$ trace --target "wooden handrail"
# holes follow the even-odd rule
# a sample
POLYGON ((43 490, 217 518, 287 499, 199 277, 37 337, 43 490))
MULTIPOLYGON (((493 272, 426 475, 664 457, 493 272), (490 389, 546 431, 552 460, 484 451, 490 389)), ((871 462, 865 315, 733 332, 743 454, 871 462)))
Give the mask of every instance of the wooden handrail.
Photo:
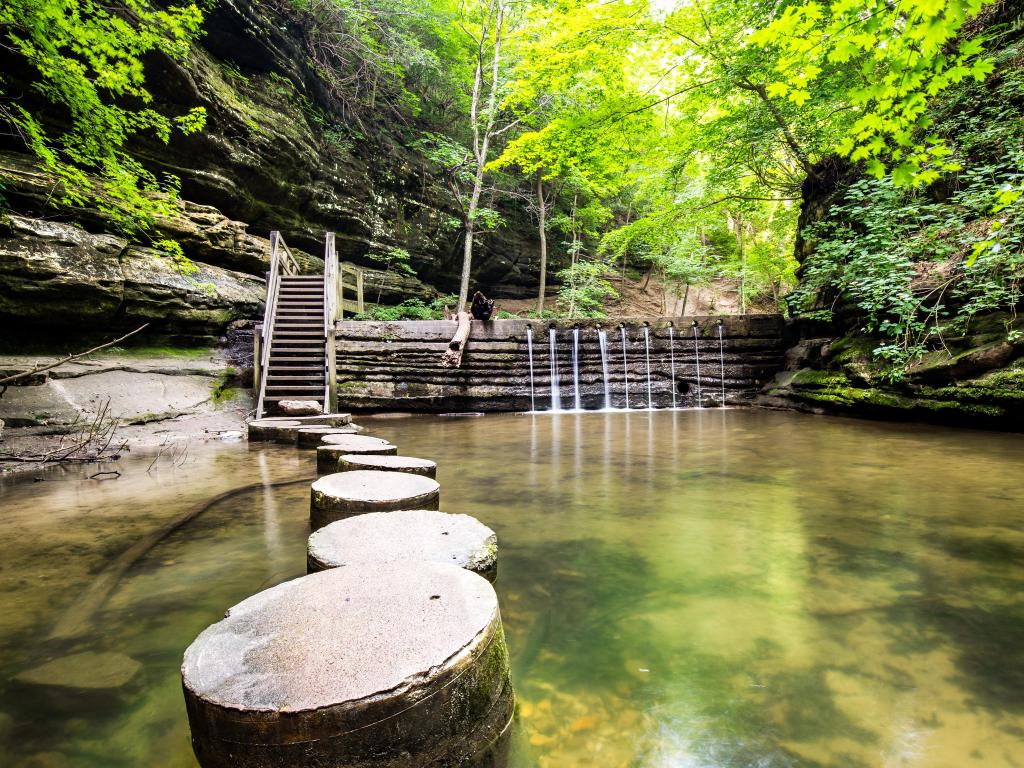
POLYGON ((336 406, 336 350, 335 346, 336 328, 341 302, 339 294, 341 281, 334 232, 328 232, 325 239, 324 270, 324 328, 325 348, 324 367, 325 385, 323 405, 323 413, 332 413, 336 406))

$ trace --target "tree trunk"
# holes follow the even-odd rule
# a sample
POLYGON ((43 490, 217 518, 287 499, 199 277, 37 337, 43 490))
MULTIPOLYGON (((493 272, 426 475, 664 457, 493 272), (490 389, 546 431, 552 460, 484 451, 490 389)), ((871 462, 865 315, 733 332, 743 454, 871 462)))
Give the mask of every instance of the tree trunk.
MULTIPOLYGON (((571 216, 571 232, 572 236, 571 247, 571 267, 575 267, 577 262, 577 246, 578 240, 576 228, 576 215, 578 200, 578 193, 574 195, 571 216)), ((575 317, 575 301, 576 277, 574 269, 571 274, 569 313, 570 318, 575 317)))
POLYGON ((537 312, 540 316, 544 310, 546 287, 547 252, 546 229, 546 204, 544 194, 542 177, 538 176, 537 190, 539 210, 540 263, 540 279, 537 312))
POLYGON ((745 316, 746 312, 745 285, 745 280, 746 258, 744 249, 743 226, 743 218, 741 212, 737 212, 736 220, 738 248, 740 264, 739 296, 740 304, 740 314, 745 316))
POLYGON ((683 298, 683 303, 681 312, 679 314, 680 317, 684 317, 686 313, 689 291, 690 293, 690 284, 688 281, 685 286, 685 290, 683 298))
POLYGON ((494 131, 494 118, 497 104, 505 5, 505 0, 490 0, 487 17, 482 25, 478 47, 471 106, 471 118, 473 137, 473 151, 476 164, 474 183, 466 218, 463 264, 457 310, 458 313, 464 312, 468 297, 475 229, 475 219, 483 186, 484 170, 488 160, 489 144, 494 131), (491 80, 486 109, 486 118, 481 130, 480 111, 483 88, 484 59, 486 44, 491 35, 492 22, 494 46, 491 59, 491 80))
POLYGON ((448 347, 442 359, 442 366, 448 368, 460 368, 462 357, 470 334, 472 318, 468 312, 460 311, 457 316, 457 327, 456 332, 448 347))

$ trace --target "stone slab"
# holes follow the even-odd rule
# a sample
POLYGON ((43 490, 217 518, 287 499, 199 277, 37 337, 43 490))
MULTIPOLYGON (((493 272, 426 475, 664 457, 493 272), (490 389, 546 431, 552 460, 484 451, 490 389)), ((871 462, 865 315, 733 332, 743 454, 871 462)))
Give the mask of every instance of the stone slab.
POLYGON ((298 430, 303 426, 298 420, 261 419, 247 423, 248 437, 250 441, 267 441, 287 443, 294 443, 297 437, 298 430))
POLYGON ((435 479, 404 473, 358 470, 327 475, 312 483, 310 515, 311 530, 315 531, 331 522, 366 513, 421 509, 438 510, 440 487, 435 479))
POLYGON ((337 461, 338 471, 372 470, 380 471, 403 472, 420 475, 431 478, 436 478, 437 466, 435 462, 425 459, 393 455, 351 454, 344 454, 337 461))
POLYGON ((330 474, 339 471, 339 461, 341 456, 354 454, 369 455, 397 455, 397 447, 385 440, 368 436, 354 435, 348 436, 332 435, 322 439, 322 443, 317 449, 317 469, 319 475, 330 474))
POLYGON ((182 677, 194 749, 202 768, 296 768, 328 766, 472 766, 472 756, 488 748, 507 728, 515 708, 496 594, 488 581, 464 569, 442 564, 405 562, 333 569, 291 581, 257 594, 228 610, 226 618, 202 632, 184 654, 182 677))
POLYGON ((302 426, 297 432, 297 444, 299 448, 310 449, 318 447, 321 443, 322 438, 331 435, 343 435, 354 434, 355 430, 349 425, 345 425, 337 427, 325 425, 314 425, 312 426, 302 426))
POLYGON ((450 564, 469 570, 493 581, 497 571, 497 536, 493 531, 471 516, 426 510, 408 510, 365 514, 332 523, 312 534, 308 541, 308 567, 311 572, 340 567, 384 562, 423 561, 450 564))

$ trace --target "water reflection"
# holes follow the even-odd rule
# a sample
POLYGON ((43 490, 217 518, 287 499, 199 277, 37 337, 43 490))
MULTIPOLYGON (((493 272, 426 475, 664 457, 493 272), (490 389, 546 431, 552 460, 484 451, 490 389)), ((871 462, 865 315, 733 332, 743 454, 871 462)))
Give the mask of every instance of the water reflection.
MULTIPOLYGON (((1021 437, 815 418, 775 413, 717 409, 650 413, 595 413, 367 422, 374 433, 397 442, 403 453, 437 459, 444 509, 474 514, 499 531, 501 561, 499 589, 521 706, 512 767, 799 766, 1014 766, 1024 762, 1024 610, 1018 597, 1024 578, 1024 491, 1013 481, 1024 457, 1021 437)), ((195 634, 247 594, 303 572, 308 494, 305 486, 255 491, 219 504, 138 562, 105 606, 91 634, 59 648, 38 641, 110 555, 188 505, 239 483, 291 479, 312 471, 312 456, 283 448, 224 447, 192 456, 189 466, 147 475, 144 461, 125 462, 121 480, 100 485, 69 472, 40 483, 2 487, 0 645, 0 744, 11 765, 192 766, 177 674, 181 652, 195 634), (120 654, 143 664, 135 680, 89 701, 56 689, 27 688, 11 678, 44 662, 88 651, 120 654)))

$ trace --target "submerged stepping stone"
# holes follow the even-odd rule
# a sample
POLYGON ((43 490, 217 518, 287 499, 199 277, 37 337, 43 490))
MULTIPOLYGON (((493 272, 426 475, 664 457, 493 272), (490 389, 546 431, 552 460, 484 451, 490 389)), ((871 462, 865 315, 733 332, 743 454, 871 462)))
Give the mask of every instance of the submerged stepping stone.
POLYGON ((312 534, 308 541, 308 570, 312 572, 345 566, 362 565, 382 562, 417 561, 436 562, 460 566, 493 581, 497 571, 497 537, 493 531, 471 516, 426 510, 411 510, 366 514, 331 523, 312 534))
POLYGON ((507 652, 495 591, 486 580, 462 568, 434 563, 405 562, 333 569, 290 581, 255 595, 230 609, 224 619, 201 633, 184 654, 182 677, 194 751, 202 768, 302 768, 329 766, 392 768, 412 766, 472 766, 490 762, 512 720, 514 705, 507 652))
POLYGON ((329 435, 322 438, 321 444, 317 449, 317 467, 319 475, 338 472, 340 456, 351 454, 370 455, 392 455, 397 454, 397 447, 385 440, 363 435, 329 435))
POLYGON ((337 427, 322 425, 311 426, 301 427, 297 433, 297 443, 299 448, 315 448, 319 446, 323 437, 337 435, 346 435, 353 434, 359 430, 353 425, 345 425, 337 427))
POLYGON ((298 430, 303 426, 299 420, 271 419, 260 419, 248 423, 248 436, 250 441, 269 441, 295 444, 298 430))
POLYGON ((327 475, 312 483, 310 517, 311 529, 315 531, 335 521, 366 513, 424 509, 438 510, 440 486, 435 479, 406 473, 358 470, 327 475))
POLYGON ((371 470, 399 472, 405 472, 435 478, 437 466, 435 462, 424 459, 394 455, 344 454, 337 461, 338 471, 371 470))

